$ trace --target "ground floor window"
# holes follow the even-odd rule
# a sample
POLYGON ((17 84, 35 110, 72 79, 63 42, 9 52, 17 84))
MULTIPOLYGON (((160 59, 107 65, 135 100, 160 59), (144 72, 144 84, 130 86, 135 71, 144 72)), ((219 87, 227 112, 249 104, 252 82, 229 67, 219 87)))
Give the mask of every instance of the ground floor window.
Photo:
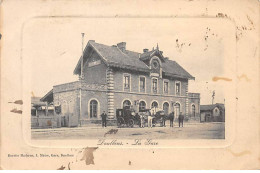
POLYGON ((123 108, 128 108, 129 109, 131 105, 131 102, 129 100, 125 100, 123 103, 123 108))
POLYGON ((146 103, 144 101, 140 101, 139 106, 139 110, 143 110, 146 109, 146 103))
POLYGON ((96 118, 97 116, 98 102, 95 100, 91 100, 90 103, 90 118, 96 118))
POLYGON ((155 100, 154 102, 152 102, 151 108, 158 108, 158 104, 155 100))

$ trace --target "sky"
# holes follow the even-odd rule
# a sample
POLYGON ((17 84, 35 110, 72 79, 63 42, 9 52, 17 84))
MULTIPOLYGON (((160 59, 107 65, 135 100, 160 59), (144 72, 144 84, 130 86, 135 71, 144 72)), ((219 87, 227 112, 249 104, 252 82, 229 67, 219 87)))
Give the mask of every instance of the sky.
POLYGON ((230 21, 217 18, 212 19, 206 18, 34 18, 25 24, 23 32, 23 63, 29 63, 31 68, 28 70, 31 81, 31 91, 34 96, 44 96, 55 85, 61 84, 78 80, 78 76, 72 74, 81 54, 82 44, 81 33, 85 33, 84 42, 84 47, 88 40, 95 40, 96 42, 108 45, 114 45, 122 41, 126 42, 126 49, 142 53, 144 48, 152 49, 158 44, 164 56, 177 62, 192 75, 196 78, 189 81, 189 92, 201 93, 201 104, 211 104, 212 100, 212 92, 215 91, 215 103, 224 103, 226 89, 225 91, 226 82, 222 80, 218 81, 212 81, 213 77, 224 77, 231 73, 233 69, 227 69, 227 64, 232 64, 235 54, 235 27, 230 21))

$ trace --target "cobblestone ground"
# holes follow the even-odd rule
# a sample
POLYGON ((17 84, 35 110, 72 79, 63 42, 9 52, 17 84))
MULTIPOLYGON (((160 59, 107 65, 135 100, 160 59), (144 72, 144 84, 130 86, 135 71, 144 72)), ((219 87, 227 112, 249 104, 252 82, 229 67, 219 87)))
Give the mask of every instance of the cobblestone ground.
POLYGON ((147 128, 149 127, 141 128, 137 127, 131 128, 125 128, 109 127, 103 128, 98 126, 94 127, 86 127, 68 128, 46 129, 32 129, 32 139, 92 139, 139 139, 143 138, 164 139, 225 139, 225 123, 198 123, 194 124, 184 124, 184 127, 179 128, 176 123, 174 128, 169 127, 169 124, 166 124, 166 127, 159 127, 147 128), (115 132, 110 134, 112 128, 112 132, 115 132))

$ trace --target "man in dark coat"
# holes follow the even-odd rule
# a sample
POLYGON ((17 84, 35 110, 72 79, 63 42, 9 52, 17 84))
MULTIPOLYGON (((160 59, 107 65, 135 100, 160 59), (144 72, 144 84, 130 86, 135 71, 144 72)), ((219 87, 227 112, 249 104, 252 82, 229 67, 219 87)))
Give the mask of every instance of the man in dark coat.
POLYGON ((173 111, 169 114, 170 126, 171 127, 173 127, 174 115, 174 111, 173 111))
POLYGON ((182 112, 180 112, 179 119, 179 128, 181 124, 182 126, 183 128, 183 124, 184 116, 182 114, 182 112))
POLYGON ((168 115, 163 115, 162 118, 162 127, 166 127, 165 121, 166 123, 166 116, 168 115))
POLYGON ((102 127, 106 127, 106 121, 107 115, 104 110, 102 114, 101 113, 102 123, 102 127))

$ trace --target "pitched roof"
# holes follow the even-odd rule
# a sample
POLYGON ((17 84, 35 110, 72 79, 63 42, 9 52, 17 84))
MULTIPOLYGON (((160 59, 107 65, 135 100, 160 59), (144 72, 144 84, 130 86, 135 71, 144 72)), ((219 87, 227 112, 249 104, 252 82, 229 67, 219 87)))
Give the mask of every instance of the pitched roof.
POLYGON ((216 107, 220 107, 223 111, 225 109, 224 104, 218 103, 214 104, 208 105, 200 105, 200 110, 203 111, 211 111, 216 107))
POLYGON ((40 101, 45 102, 47 101, 49 103, 53 102, 53 89, 51 89, 46 95, 41 98, 40 97, 40 101))
MULTIPOLYGON (((150 68, 142 61, 145 60, 151 56, 155 53, 159 53, 161 60, 162 58, 162 69, 165 74, 165 75, 170 76, 188 79, 196 79, 191 75, 183 68, 176 62, 163 57, 160 51, 156 49, 151 51, 142 53, 142 54, 137 52, 126 50, 121 50, 116 46, 108 46, 103 44, 97 43, 94 41, 89 41, 85 49, 88 47, 92 47, 100 56, 106 65, 107 64, 108 66, 124 68, 132 70, 142 71, 146 72, 150 72, 150 68)), ((80 58, 74 70, 74 74, 80 74, 80 58)))
POLYGON ((40 102, 41 97, 31 97, 31 104, 34 106, 44 106, 47 104, 45 103, 41 101, 40 102))
POLYGON ((149 71, 149 69, 144 62, 140 61, 139 58, 139 53, 138 53, 131 51, 126 50, 125 52, 121 51, 118 47, 114 46, 109 46, 102 44, 98 43, 91 41, 93 42, 89 42, 94 48, 104 59, 109 65, 114 66, 119 66, 137 68, 141 70, 149 71))
POLYGON ((162 63, 162 69, 164 73, 165 71, 166 75, 179 77, 183 78, 196 79, 191 75, 182 67, 175 61, 169 60, 170 59, 165 59, 165 63, 162 63))

